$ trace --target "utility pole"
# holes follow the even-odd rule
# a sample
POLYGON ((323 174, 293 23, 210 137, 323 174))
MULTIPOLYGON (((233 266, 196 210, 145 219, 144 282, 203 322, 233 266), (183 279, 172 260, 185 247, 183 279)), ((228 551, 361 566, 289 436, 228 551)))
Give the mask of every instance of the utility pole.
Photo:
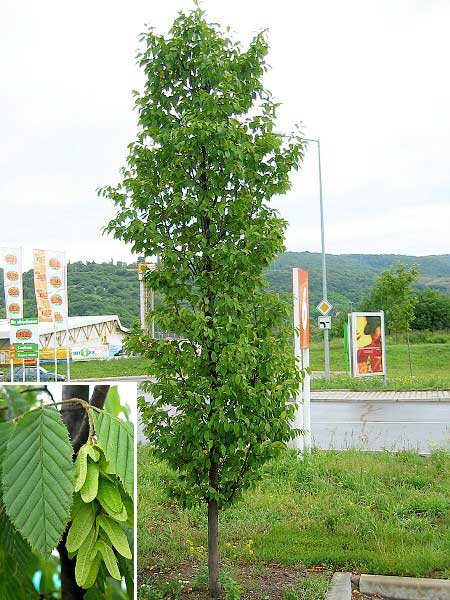
MULTIPOLYGON (((317 144, 318 156, 318 166, 319 188, 320 209, 321 231, 321 242, 322 264, 322 299, 326 302, 328 302, 327 289, 327 281, 326 258, 325 246, 324 223, 323 193, 322 186, 321 158, 320 149, 320 139, 313 139, 303 138, 304 141, 309 142, 313 142, 317 144)), ((325 369, 325 377, 330 379, 330 367, 329 344, 329 333, 328 329, 324 329, 324 347, 325 369)))

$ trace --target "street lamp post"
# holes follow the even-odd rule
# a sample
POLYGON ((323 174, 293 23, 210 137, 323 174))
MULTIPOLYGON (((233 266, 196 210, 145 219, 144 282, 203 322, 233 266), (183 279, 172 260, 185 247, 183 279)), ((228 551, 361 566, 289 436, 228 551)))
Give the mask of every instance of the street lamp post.
MULTIPOLYGON (((323 192, 322 189, 321 157, 320 150, 320 139, 315 139, 301 138, 307 142, 313 142, 317 144, 318 156, 318 165, 319 187, 320 208, 321 230, 321 242, 322 264, 322 291, 323 299, 328 303, 327 290, 327 281, 326 258, 325 247, 324 224, 323 192)), ((330 368, 329 345, 329 333, 328 329, 324 329, 324 346, 325 368, 325 377, 330 379, 330 368)))

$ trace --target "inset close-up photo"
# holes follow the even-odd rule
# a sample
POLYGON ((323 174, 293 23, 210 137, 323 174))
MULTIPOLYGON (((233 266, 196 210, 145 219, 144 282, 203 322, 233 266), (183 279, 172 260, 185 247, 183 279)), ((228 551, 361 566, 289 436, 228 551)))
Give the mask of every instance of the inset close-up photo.
POLYGON ((7 385, 0 387, 0 495, 0 598, 4 600, 59 599, 65 600, 134 599, 134 423, 136 407, 136 383, 126 383, 117 385, 7 385))

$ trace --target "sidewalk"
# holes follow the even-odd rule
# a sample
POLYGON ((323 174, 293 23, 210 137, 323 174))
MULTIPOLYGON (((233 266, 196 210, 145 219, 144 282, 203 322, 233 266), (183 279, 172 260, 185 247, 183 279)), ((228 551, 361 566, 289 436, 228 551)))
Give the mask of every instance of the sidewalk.
POLYGON ((311 390, 311 400, 323 402, 338 402, 342 401, 351 402, 361 402, 365 401, 384 402, 450 402, 450 390, 403 391, 361 391, 339 390, 311 390))

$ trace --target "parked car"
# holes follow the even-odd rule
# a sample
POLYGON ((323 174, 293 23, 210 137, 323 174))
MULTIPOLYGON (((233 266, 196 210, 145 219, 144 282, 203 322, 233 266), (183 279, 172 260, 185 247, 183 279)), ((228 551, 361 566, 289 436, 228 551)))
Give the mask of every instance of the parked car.
MULTIPOLYGON (((37 381, 37 367, 30 367, 26 366, 25 369, 25 381, 37 381)), ((42 367, 39 368, 40 377, 40 381, 55 381, 55 374, 48 371, 42 367)), ((14 381, 18 382, 23 381, 24 377, 23 367, 16 367, 13 374, 14 381)), ((56 381, 66 381, 66 377, 60 375, 56 375, 56 381)), ((11 375, 9 372, 8 376, 7 381, 11 381, 11 375)))
POLYGON ((2 382, 6 379, 4 379, 4 375, 3 371, 0 371, 0 382, 2 382))

